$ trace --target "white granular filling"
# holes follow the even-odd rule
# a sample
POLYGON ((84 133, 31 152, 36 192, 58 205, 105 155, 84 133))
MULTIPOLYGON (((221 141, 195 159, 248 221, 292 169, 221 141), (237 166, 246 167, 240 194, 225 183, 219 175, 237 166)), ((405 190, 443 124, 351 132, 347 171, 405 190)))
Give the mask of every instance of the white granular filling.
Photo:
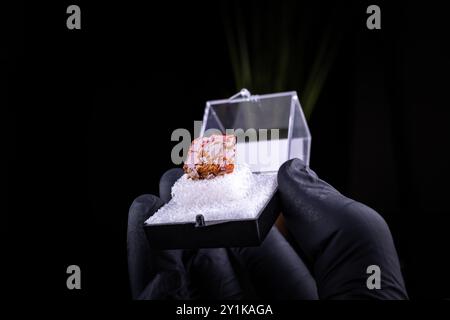
POLYGON ((188 179, 187 175, 183 175, 172 187, 172 199, 147 220, 145 224, 158 224, 188 222, 195 222, 196 215, 203 214, 205 221, 230 220, 250 219, 255 218, 264 207, 271 197, 276 188, 277 184, 276 173, 253 174, 247 166, 240 165, 235 168, 233 173, 207 180, 196 180, 188 179))

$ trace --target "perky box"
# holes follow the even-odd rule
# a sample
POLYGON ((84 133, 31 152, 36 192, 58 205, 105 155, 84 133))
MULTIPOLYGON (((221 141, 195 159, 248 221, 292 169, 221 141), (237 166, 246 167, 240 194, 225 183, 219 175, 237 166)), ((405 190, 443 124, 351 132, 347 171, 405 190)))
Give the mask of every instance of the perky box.
MULTIPOLYGON (((212 134, 233 134, 237 135, 236 156, 236 162, 249 166, 253 174, 271 174, 275 175, 281 165, 286 161, 293 158, 299 158, 309 163, 311 136, 296 92, 289 92, 259 95, 252 95, 245 89, 228 99, 207 101, 200 136, 208 136, 212 134)), ((190 222, 179 222, 173 221, 166 223, 151 224, 145 223, 144 228, 151 247, 158 249, 182 249, 224 247, 234 247, 257 246, 261 244, 280 213, 280 202, 276 186, 262 208, 253 218, 218 220, 209 220, 203 215, 198 215, 190 222)))

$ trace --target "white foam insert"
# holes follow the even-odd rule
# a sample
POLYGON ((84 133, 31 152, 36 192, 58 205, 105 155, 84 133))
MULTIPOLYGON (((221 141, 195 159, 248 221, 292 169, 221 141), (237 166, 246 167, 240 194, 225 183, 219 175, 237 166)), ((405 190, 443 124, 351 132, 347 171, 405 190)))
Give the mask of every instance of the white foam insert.
POLYGON ((145 224, 160 224, 190 222, 194 222, 197 215, 202 214, 206 221, 229 220, 251 219, 256 217, 270 199, 277 185, 276 172, 260 174, 255 174, 251 172, 248 166, 240 165, 235 168, 233 173, 207 180, 196 180, 188 179, 186 175, 177 180, 172 188, 172 199, 147 220, 145 224))
MULTIPOLYGON (((289 146, 288 139, 274 139, 270 140, 266 140, 236 143, 236 162, 239 164, 248 164, 252 172, 259 172, 278 171, 279 167, 286 161, 288 160, 289 150, 289 146)), ((292 155, 291 158, 296 157, 301 159, 305 159, 305 154, 303 153, 305 140, 301 138, 292 138, 290 143, 296 147, 290 150, 292 155)))

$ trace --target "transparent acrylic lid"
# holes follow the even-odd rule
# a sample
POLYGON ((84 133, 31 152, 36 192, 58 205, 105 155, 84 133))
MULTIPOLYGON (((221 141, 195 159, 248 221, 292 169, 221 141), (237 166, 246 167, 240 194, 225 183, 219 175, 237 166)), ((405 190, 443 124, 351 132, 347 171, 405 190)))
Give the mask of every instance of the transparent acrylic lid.
POLYGON ((239 93, 228 99, 207 101, 200 136, 208 136, 212 134, 233 134, 237 135, 236 163, 247 163, 253 172, 275 172, 286 161, 293 158, 300 158, 309 165, 311 137, 296 91, 261 95, 251 95, 246 89, 242 89, 239 93))

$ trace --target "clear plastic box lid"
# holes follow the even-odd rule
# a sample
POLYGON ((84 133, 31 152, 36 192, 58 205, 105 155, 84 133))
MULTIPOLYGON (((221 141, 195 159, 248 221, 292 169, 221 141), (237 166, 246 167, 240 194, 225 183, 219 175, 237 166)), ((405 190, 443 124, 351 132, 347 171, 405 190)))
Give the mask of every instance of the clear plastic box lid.
POLYGON ((236 162, 248 164, 252 172, 259 173, 278 171, 279 167, 286 161, 293 158, 299 158, 309 164, 311 141, 311 136, 296 91, 259 95, 251 95, 248 90, 242 88, 240 92, 228 99, 208 101, 206 104, 200 136, 208 136, 212 134, 233 134, 237 136, 236 155, 236 162))

